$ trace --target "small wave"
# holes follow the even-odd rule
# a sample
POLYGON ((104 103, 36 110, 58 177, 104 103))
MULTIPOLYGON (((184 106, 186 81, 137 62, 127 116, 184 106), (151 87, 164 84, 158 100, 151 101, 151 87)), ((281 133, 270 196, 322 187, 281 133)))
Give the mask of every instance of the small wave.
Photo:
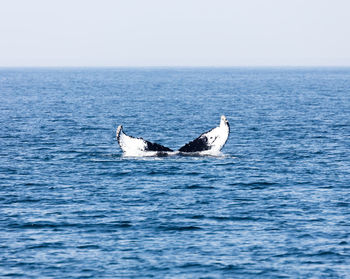
POLYGON ((114 177, 120 177, 125 176, 134 175, 134 172, 130 171, 126 171, 116 172, 115 173, 111 171, 105 171, 97 174, 99 175, 97 176, 104 176, 106 175, 114 177))
POLYGON ((151 170, 146 174, 151 175, 176 175, 177 173, 177 172, 165 170, 151 170))
POLYGON ((12 201, 14 203, 34 203, 41 202, 43 201, 39 199, 27 198, 28 199, 24 199, 12 201))
POLYGON ((100 249, 100 246, 92 244, 87 244, 85 245, 80 245, 76 247, 79 249, 100 249))
POLYGON ((325 257, 337 257, 346 256, 339 253, 333 251, 327 250, 321 250, 314 253, 307 254, 308 257, 320 257, 318 256, 325 257))
POLYGON ((46 183, 32 182, 29 182, 25 183, 22 185, 30 187, 31 186, 37 186, 41 187, 48 186, 48 184, 46 183))
POLYGON ((349 207, 350 203, 346 202, 339 202, 335 204, 337 205, 335 206, 340 207, 349 207))
POLYGON ((127 221, 120 221, 122 222, 108 223, 63 223, 45 222, 21 223, 14 223, 8 224, 9 229, 10 228, 23 229, 50 229, 71 228, 79 228, 88 229, 95 228, 101 230, 107 229, 122 228, 127 228, 132 227, 131 223, 127 221))
POLYGON ((314 239, 314 236, 308 233, 304 233, 306 234, 302 234, 296 237, 299 239, 314 239))
POLYGON ((197 226, 170 226, 162 225, 158 227, 159 229, 167 231, 189 231, 199 230, 203 229, 197 226))
POLYGON ((185 268, 185 269, 189 268, 202 267, 206 267, 207 265, 202 264, 193 262, 189 262, 184 264, 178 267, 181 268, 185 268))
POLYGON ((249 216, 212 216, 207 218, 210 219, 218 221, 260 221, 264 219, 262 218, 257 218, 249 216))
POLYGON ((236 186, 251 187, 253 189, 262 189, 271 186, 275 186, 279 184, 274 182, 260 181, 262 182, 243 182, 231 183, 228 185, 232 186, 236 186))
POLYGON ((79 130, 82 131, 109 131, 109 129, 103 127, 87 126, 83 126, 82 128, 81 126, 79 130))
POLYGON ((237 270, 244 269, 243 267, 237 265, 229 264, 230 265, 226 265, 221 268, 222 270, 229 271, 233 271, 237 270))
POLYGON ((200 185, 194 184, 196 185, 192 185, 185 187, 188 189, 213 189, 216 187, 210 186, 206 186, 200 185))
POLYGON ((55 242, 53 243, 43 243, 32 245, 30 245, 26 246, 26 250, 29 249, 29 250, 31 249, 35 249, 52 248, 63 248, 64 246, 65 245, 61 242, 55 242))
POLYGON ((19 171, 17 169, 8 167, 0 167, 0 173, 3 173, 8 175, 9 174, 18 174, 19 171))
POLYGON ((188 216, 188 218, 193 219, 205 219, 205 215, 190 215, 192 216, 188 216))
POLYGON ((183 174, 186 176, 197 176, 201 174, 200 172, 190 171, 192 172, 187 172, 183 174))

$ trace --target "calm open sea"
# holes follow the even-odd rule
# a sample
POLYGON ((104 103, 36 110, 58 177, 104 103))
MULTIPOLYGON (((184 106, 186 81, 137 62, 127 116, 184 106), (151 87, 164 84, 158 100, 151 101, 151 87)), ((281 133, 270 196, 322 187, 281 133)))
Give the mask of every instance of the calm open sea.
POLYGON ((277 278, 350 278, 350 68, 238 68, 34 69, 23 69, 0 69, 0 277, 51 278, 277 278), (176 149, 206 131, 218 125, 222 114, 226 115, 231 125, 231 134, 221 157, 196 157, 124 158, 115 139, 115 130, 119 124, 123 124, 125 132, 176 149))

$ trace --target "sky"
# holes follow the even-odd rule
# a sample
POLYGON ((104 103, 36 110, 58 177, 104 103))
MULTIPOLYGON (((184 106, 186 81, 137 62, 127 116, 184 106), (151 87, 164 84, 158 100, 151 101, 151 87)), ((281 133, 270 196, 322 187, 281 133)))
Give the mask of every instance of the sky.
POLYGON ((130 67, 161 66, 350 66, 350 0, 344 0, 122 0, 0 0, 0 67, 43 66, 72 66, 83 67, 126 66, 130 67))

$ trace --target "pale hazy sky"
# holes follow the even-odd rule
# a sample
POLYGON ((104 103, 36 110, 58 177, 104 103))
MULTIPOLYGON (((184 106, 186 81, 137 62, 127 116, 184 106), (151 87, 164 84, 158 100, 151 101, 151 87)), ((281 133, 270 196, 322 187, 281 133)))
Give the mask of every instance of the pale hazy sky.
POLYGON ((0 66, 289 66, 307 66, 328 65, 350 66, 350 0, 171 0, 0 0, 0 66))

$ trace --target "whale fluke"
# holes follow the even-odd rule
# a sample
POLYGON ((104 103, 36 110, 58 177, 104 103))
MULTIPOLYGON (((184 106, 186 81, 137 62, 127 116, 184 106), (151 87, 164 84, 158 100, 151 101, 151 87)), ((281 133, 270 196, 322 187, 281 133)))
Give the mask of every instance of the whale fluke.
POLYGON ((126 135, 123 130, 123 126, 121 124, 117 129, 116 134, 116 138, 118 142, 120 147, 124 153, 131 155, 138 155, 143 152, 151 151, 156 152, 172 152, 173 150, 169 148, 156 143, 153 143, 143 139, 144 138, 137 138, 130 136, 126 135))
POLYGON ((220 125, 219 127, 214 128, 209 131, 202 134, 197 138, 181 147, 178 151, 186 153, 191 152, 203 152, 208 151, 206 152, 214 153, 218 152, 222 149, 226 142, 229 136, 230 128, 229 124, 225 116, 221 116, 220 125))
POLYGON ((170 155, 183 154, 193 155, 190 153, 195 153, 199 155, 217 155, 225 144, 228 138, 230 130, 229 124, 225 116, 221 116, 220 124, 218 127, 214 128, 209 131, 202 134, 197 138, 181 147, 177 152, 169 148, 156 143, 152 143, 142 138, 136 138, 125 134, 122 125, 118 126, 116 133, 116 138, 122 151, 129 156, 166 156, 170 155))

